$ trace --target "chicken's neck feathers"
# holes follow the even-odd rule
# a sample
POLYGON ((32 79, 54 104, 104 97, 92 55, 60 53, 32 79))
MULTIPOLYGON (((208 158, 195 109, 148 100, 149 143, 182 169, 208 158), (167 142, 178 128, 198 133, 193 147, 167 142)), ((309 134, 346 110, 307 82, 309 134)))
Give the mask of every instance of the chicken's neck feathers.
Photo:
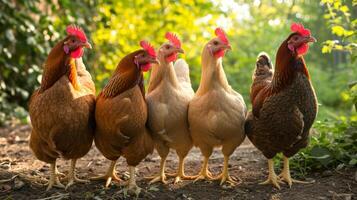
POLYGON ((155 66, 151 74, 148 92, 149 92, 155 89, 160 83, 169 84, 173 87, 175 88, 179 88, 180 86, 179 81, 176 75, 176 71, 175 73, 173 62, 170 62, 168 63, 164 61, 161 61, 159 65, 155 66))
MULTIPOLYGON (((57 43, 57 44, 51 51, 48 56, 44 66, 44 71, 42 77, 41 85, 40 88, 40 92, 43 92, 53 86, 62 76, 67 75, 69 79, 74 80, 72 81, 77 81, 76 74, 76 66, 72 67, 71 63, 71 59, 70 56, 63 51, 63 46, 64 40, 60 41, 62 42, 57 43)), ((77 82, 72 82, 70 83, 76 83, 73 85, 77 85, 77 82)))
POLYGON ((284 41, 280 47, 277 53, 276 60, 275 68, 272 82, 271 83, 271 90, 274 94, 280 91, 286 87, 286 86, 290 85, 296 76, 297 73, 303 73, 309 80, 309 74, 304 60, 302 56, 293 56, 287 46, 287 41, 284 41))
POLYGON ((204 51, 202 57, 202 68, 200 85, 197 91, 197 94, 203 94, 215 88, 222 88, 228 92, 230 92, 231 88, 227 80, 222 64, 222 58, 217 59, 210 55, 208 51, 204 51))
POLYGON ((101 96, 108 98, 114 97, 136 86, 137 85, 139 86, 142 93, 143 97, 145 96, 145 92, 143 82, 143 74, 134 63, 134 57, 141 52, 143 51, 141 50, 132 53, 123 58, 119 63, 117 67, 109 81, 107 85, 106 85, 101 93, 101 96))

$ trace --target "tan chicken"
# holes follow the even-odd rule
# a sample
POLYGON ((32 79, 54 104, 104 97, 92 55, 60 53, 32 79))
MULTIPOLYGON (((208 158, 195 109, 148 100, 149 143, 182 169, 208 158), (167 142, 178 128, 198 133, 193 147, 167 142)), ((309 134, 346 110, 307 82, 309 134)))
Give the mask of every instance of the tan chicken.
POLYGON ((183 179, 191 179, 193 178, 184 174, 184 160, 193 145, 188 127, 187 116, 189 102, 192 98, 194 93, 191 84, 189 76, 189 69, 187 63, 182 59, 177 61, 174 66, 173 62, 177 59, 177 53, 183 53, 180 40, 173 34, 167 32, 166 37, 169 41, 161 46, 158 52, 159 65, 154 67, 150 80, 148 92, 146 99, 149 112, 148 125, 154 135, 155 143, 155 148, 161 157, 160 170, 160 174, 152 179, 150 183, 160 181, 166 185, 165 164, 166 158, 170 149, 174 149, 179 157, 179 166, 177 174, 176 173, 175 184, 183 179))
POLYGON ((106 187, 108 187, 112 179, 120 181, 115 172, 115 166, 119 157, 122 156, 126 159, 130 172, 130 178, 127 185, 130 192, 138 193, 141 189, 137 187, 135 179, 135 166, 139 164, 149 153, 152 153, 154 146, 152 138, 148 130, 145 125, 147 121, 147 107, 144 99, 145 95, 143 72, 149 71, 152 63, 157 63, 156 54, 154 48, 148 43, 143 40, 140 44, 142 48, 125 56, 119 63, 114 73, 107 84, 97 98, 95 117, 96 121, 95 143, 97 147, 104 156, 112 162, 106 174, 92 179, 106 179, 106 187))
POLYGON ((228 162, 230 156, 234 151, 243 141, 245 137, 244 124, 246 113, 246 106, 241 95, 232 89, 227 80, 222 64, 222 60, 226 50, 231 48, 228 40, 224 32, 221 28, 217 28, 215 32, 217 36, 208 42, 203 49, 201 58, 202 66, 202 72, 201 81, 198 90, 189 105, 188 117, 192 138, 195 146, 199 147, 204 157, 203 165, 200 173, 196 180, 203 179, 221 179, 221 184, 227 182, 233 185, 238 183, 230 177, 228 171, 228 162), (217 178, 213 178, 208 169, 208 161, 214 147, 218 147, 221 146, 224 157, 224 164, 222 173, 217 178))
POLYGON ((84 156, 90 149, 93 141, 94 131, 94 126, 95 88, 91 76, 87 71, 81 59, 83 52, 83 47, 91 48, 84 33, 80 28, 74 26, 70 26, 66 28, 68 36, 57 44, 51 51, 46 61, 43 74, 40 88, 33 93, 29 105, 29 111, 33 129, 32 130, 29 144, 36 157, 40 160, 49 163, 51 174, 47 189, 48 190, 54 186, 64 188, 59 179, 56 164, 57 158, 71 159, 71 167, 68 176, 67 188, 76 181, 81 182, 87 182, 79 179, 75 175, 75 168, 76 160, 84 156))

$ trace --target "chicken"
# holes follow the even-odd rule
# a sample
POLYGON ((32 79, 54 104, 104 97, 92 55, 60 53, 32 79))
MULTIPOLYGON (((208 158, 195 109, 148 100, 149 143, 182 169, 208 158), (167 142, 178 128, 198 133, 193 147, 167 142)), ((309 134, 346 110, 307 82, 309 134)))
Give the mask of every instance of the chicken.
POLYGON ((281 182, 280 178, 286 182, 291 186, 293 182, 303 183, 303 182, 292 179, 290 175, 289 166, 289 158, 295 154, 302 148, 307 147, 309 131, 317 114, 317 101, 315 93, 311 83, 310 78, 303 56, 308 50, 308 43, 317 41, 311 35, 309 30, 304 28, 301 24, 294 23, 291 27, 292 33, 281 45, 278 50, 276 58, 276 66, 272 81, 265 82, 265 86, 257 90, 252 85, 252 91, 256 90, 257 93, 252 100, 253 111, 248 114, 246 124, 246 134, 251 141, 264 155, 268 160, 269 173, 268 180, 261 184, 273 184, 275 187, 280 188, 279 182, 281 182), (281 151, 284 156, 284 165, 282 173, 279 177, 275 174, 274 169, 273 157, 281 151))
POLYGON ((145 94, 143 72, 150 70, 152 62, 157 64, 156 53, 153 47, 147 41, 140 41, 141 49, 133 52, 124 57, 119 63, 114 73, 108 83, 97 97, 95 116, 96 121, 95 144, 101 153, 108 159, 112 161, 110 167, 105 175, 93 178, 94 180, 99 179, 106 179, 106 187, 108 187, 112 179, 120 181, 115 172, 115 165, 119 157, 123 156, 129 166, 130 178, 127 185, 127 189, 131 192, 140 192, 140 188, 136 185, 135 176, 135 166, 139 164, 148 154, 152 153, 154 146, 151 135, 145 125, 147 121, 147 106, 145 102, 145 94))
POLYGON ((261 89, 263 87, 271 82, 273 76, 273 72, 272 65, 270 59, 270 58, 265 52, 261 52, 258 56, 256 63, 256 67, 252 77, 253 82, 251 86, 250 95, 250 100, 252 101, 256 96, 261 89))
POLYGON ((91 76, 87 71, 81 59, 83 52, 83 47, 91 48, 83 31, 79 27, 73 26, 68 26, 66 30, 68 35, 51 50, 45 64, 40 88, 33 93, 29 103, 29 110, 32 126, 32 130, 29 145, 36 157, 40 160, 50 164, 50 178, 47 189, 48 190, 54 186, 64 188, 59 179, 56 164, 57 158, 71 159, 71 166, 69 171, 67 188, 75 182, 87 182, 79 179, 75 175, 75 170, 76 160, 84 156, 90 149, 93 141, 95 121, 94 120, 95 96, 95 88, 91 76))
POLYGON ((190 81, 188 64, 180 58, 173 66, 173 62, 177 59, 177 53, 183 53, 180 40, 173 33, 167 33, 166 38, 170 41, 163 44, 158 51, 158 57, 160 64, 154 68, 150 80, 148 92, 146 99, 149 112, 148 125, 154 136, 155 144, 155 148, 161 157, 160 170, 160 174, 152 179, 150 183, 160 181, 166 185, 165 164, 166 158, 170 149, 174 149, 179 157, 179 168, 175 180, 175 184, 183 179, 191 179, 193 178, 184 174, 184 160, 193 145, 188 127, 187 116, 189 102, 192 98, 194 93, 190 81))
POLYGON ((203 165, 199 174, 196 180, 205 179, 221 179, 221 185, 226 182, 234 185, 238 183, 228 174, 228 162, 230 156, 234 151, 243 141, 245 137, 244 124, 247 108, 241 95, 232 89, 227 80, 222 64, 222 60, 226 50, 231 48, 228 40, 224 32, 221 28, 217 28, 215 32, 217 37, 212 39, 204 46, 201 58, 202 66, 202 74, 199 87, 189 106, 188 118, 192 137, 194 145, 199 147, 204 157, 203 165), (212 153, 214 147, 222 146, 222 152, 224 156, 224 164, 222 173, 217 178, 213 178, 208 169, 208 160, 212 153))

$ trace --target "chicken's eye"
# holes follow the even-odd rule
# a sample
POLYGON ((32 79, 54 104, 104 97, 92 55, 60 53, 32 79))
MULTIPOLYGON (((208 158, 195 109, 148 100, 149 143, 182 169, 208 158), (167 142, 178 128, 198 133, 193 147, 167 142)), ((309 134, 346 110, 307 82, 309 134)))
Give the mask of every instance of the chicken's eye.
POLYGON ((219 44, 218 41, 214 41, 213 43, 214 45, 218 45, 219 44))
POLYGON ((73 39, 70 41, 73 43, 75 43, 75 40, 73 39))
POLYGON ((166 49, 170 49, 170 45, 166 45, 165 49, 166 47, 166 49))

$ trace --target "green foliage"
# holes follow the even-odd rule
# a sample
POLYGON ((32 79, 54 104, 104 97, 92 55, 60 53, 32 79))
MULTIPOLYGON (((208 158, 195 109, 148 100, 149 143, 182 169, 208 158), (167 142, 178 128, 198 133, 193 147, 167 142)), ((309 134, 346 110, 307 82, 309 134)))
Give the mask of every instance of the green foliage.
POLYGON ((304 176, 307 172, 312 170, 331 169, 346 167, 353 167, 357 166, 357 116, 355 115, 349 119, 343 118, 336 120, 327 120, 315 122, 312 136, 308 147, 300 152, 295 156, 293 158, 291 163, 293 169, 298 170, 298 174, 304 176))
MULTIPOLYGON (((333 40, 329 40, 325 41, 322 51, 324 53, 329 53, 333 50, 346 51, 353 55, 353 62, 356 58, 357 54, 356 55, 357 47, 357 19, 351 19, 351 10, 346 2, 341 0, 322 0, 321 3, 327 7, 326 12, 324 16, 328 21, 330 25, 332 34, 339 36, 333 40)), ((351 3, 356 7, 357 3, 355 0, 351 3)))

